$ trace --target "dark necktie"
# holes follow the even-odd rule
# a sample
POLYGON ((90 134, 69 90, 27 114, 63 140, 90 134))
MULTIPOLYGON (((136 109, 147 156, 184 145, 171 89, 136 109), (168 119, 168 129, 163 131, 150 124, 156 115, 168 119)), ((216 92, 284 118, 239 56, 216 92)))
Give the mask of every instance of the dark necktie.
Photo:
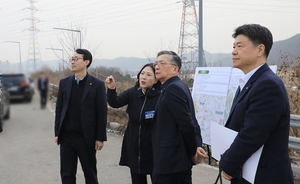
POLYGON ((240 91, 240 87, 239 85, 235 94, 235 96, 233 101, 234 103, 237 99, 239 95, 241 90, 240 91))
POLYGON ((75 82, 76 82, 78 86, 80 81, 80 80, 76 78, 75 77, 75 82))

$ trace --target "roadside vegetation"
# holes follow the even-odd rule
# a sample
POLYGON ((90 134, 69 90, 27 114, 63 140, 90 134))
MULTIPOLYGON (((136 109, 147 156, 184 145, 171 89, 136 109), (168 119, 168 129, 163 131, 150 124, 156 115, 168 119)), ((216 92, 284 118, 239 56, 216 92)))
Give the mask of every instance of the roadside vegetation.
MULTIPOLYGON (((300 55, 296 57, 295 57, 288 53, 284 53, 286 54, 282 54, 281 61, 282 64, 278 67, 277 74, 283 81, 286 86, 289 98, 291 114, 300 115, 300 55)), ((299 163, 300 161, 300 151, 290 149, 290 156, 294 158, 292 159, 297 159, 299 163)), ((290 136, 299 137, 300 137, 300 128, 292 127, 290 129, 290 136)))

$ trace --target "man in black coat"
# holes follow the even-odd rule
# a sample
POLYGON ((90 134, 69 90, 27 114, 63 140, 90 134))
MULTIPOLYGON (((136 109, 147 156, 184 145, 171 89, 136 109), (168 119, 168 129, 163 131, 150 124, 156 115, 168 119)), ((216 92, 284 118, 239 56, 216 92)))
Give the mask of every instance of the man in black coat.
POLYGON ((47 101, 48 85, 48 78, 46 76, 44 72, 40 72, 40 75, 38 81, 38 89, 40 93, 40 101, 41 109, 44 109, 46 107, 47 101))
POLYGON ((97 79, 87 73, 87 69, 90 65, 92 61, 92 55, 88 50, 82 49, 77 49, 70 60, 72 69, 75 74, 60 81, 56 107, 55 126, 55 143, 59 145, 60 143, 61 171, 62 184, 72 184, 76 183, 77 160, 79 158, 85 178, 85 183, 90 184, 98 184, 96 162, 96 150, 101 150, 107 138, 106 134, 107 116, 107 108, 105 88, 104 82, 97 79))
POLYGON ((202 140, 200 132, 200 128, 195 116, 194 104, 188 87, 178 77, 181 66, 181 59, 174 51, 162 51, 158 53, 155 65, 156 72, 155 70, 156 78, 162 83, 161 90, 161 95, 158 101, 155 111, 153 122, 152 134, 153 154, 154 169, 153 170, 153 184, 192 184, 191 171, 192 166, 201 162, 203 158, 207 158, 208 156, 202 148, 202 140))
POLYGON ((255 24, 247 24, 238 27, 233 35, 235 39, 232 52, 233 66, 242 70, 245 75, 239 81, 239 88, 241 92, 237 96, 233 102, 226 126, 227 127, 238 132, 238 134, 232 144, 222 156, 220 162, 220 166, 223 171, 223 177, 228 180, 233 184, 250 184, 242 176, 242 167, 252 154, 256 152, 261 146, 264 146, 260 157, 254 183, 257 184, 294 184, 293 177, 288 151, 288 145, 290 122, 290 109, 288 96, 283 82, 269 67, 266 63, 267 58, 273 43, 272 33, 265 27, 255 24))

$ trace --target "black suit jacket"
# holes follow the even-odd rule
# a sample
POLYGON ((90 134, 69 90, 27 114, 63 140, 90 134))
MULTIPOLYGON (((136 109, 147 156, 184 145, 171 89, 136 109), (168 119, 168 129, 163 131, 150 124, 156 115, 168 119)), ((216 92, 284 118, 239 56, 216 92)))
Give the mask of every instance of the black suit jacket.
POLYGON ((195 117, 194 104, 188 87, 181 81, 179 77, 173 77, 167 81, 161 86, 162 92, 157 104, 153 121, 152 136, 153 149, 154 167, 153 173, 164 174, 175 173, 185 171, 191 168, 193 164, 191 158, 191 157, 195 155, 197 147, 202 147, 202 139, 200 133, 200 128, 195 117))
MULTIPOLYGON (((81 120, 83 133, 87 144, 94 147, 96 140, 101 141, 106 141, 107 139, 106 133, 107 117, 107 108, 105 87, 104 82, 99 80, 88 74, 86 76, 87 78, 82 98, 81 105, 81 120)), ((73 79, 74 81, 74 76, 70 76, 61 80, 59 86, 56 108, 55 125, 55 136, 59 136, 57 137, 60 138, 62 124, 66 115, 68 107, 71 94, 72 84, 73 79)))
POLYGON ((46 78, 43 80, 42 81, 40 77, 38 80, 38 90, 41 91, 48 91, 48 78, 46 78), (42 86, 44 86, 43 90, 42 87, 42 86))
POLYGON ((293 178, 290 161, 288 153, 288 145, 290 122, 290 111, 289 102, 285 86, 280 78, 271 70, 267 64, 264 64, 253 74, 242 90, 236 101, 233 102, 230 114, 226 124, 226 127, 239 132, 231 146, 222 156, 220 163, 220 167, 228 174, 236 178, 231 183, 245 183, 240 177, 241 173, 241 169, 243 165, 250 156, 262 146, 264 146, 257 170, 255 181, 256 184, 288 184, 293 183, 293 178))

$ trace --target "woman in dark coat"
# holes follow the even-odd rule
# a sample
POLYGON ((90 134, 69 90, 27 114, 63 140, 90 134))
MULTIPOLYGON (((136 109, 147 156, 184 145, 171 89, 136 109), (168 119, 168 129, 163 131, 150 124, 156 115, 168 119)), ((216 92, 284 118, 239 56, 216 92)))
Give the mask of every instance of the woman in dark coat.
POLYGON ((117 95, 114 77, 110 76, 106 78, 107 92, 107 97, 108 103, 112 108, 117 108, 128 105, 126 112, 129 116, 128 124, 124 135, 121 154, 120 163, 121 166, 128 166, 131 172, 132 184, 147 184, 147 174, 152 174, 153 165, 151 135, 151 121, 152 121, 156 104, 160 95, 160 87, 161 83, 155 78, 155 69, 152 63, 150 63, 143 66, 137 76, 138 80, 134 86, 117 95))

